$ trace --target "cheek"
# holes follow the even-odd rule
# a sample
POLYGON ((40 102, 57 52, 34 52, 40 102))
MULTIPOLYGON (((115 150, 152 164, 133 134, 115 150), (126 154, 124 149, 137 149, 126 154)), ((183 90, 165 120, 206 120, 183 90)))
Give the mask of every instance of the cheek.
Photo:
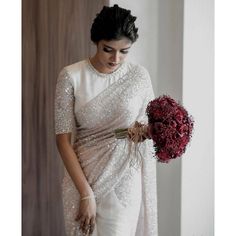
POLYGON ((108 60, 109 56, 110 55, 106 53, 102 53, 101 55, 100 53, 100 58, 103 62, 104 61, 108 60))

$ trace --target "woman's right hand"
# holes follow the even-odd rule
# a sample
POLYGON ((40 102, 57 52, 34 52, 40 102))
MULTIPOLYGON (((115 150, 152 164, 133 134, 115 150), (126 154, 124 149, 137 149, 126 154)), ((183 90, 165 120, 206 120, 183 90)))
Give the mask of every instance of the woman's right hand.
POLYGON ((76 146, 74 151, 72 144, 71 146, 72 133, 68 133, 64 134, 58 134, 56 137, 57 146, 60 153, 65 166, 81 197, 79 205, 79 210, 75 219, 77 221, 79 221, 82 231, 87 233, 84 235, 89 235, 93 231, 95 226, 96 208, 96 204, 93 191, 90 186, 82 169, 78 160, 78 155, 76 155, 76 151, 77 147, 76 146), (86 195, 92 197, 87 199, 82 200, 86 195))
POLYGON ((75 220, 80 222, 80 229, 82 230, 85 235, 89 235, 93 233, 95 227, 96 209, 96 203, 95 199, 93 195, 91 195, 91 198, 88 198, 80 201, 79 210, 78 214, 75 220))

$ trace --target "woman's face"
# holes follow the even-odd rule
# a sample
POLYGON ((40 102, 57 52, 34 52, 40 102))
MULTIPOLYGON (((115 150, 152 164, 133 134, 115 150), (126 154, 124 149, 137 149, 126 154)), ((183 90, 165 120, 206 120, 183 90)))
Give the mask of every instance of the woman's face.
POLYGON ((93 59, 94 63, 98 70, 102 73, 110 73, 115 70, 122 64, 126 57, 132 44, 132 43, 129 39, 124 37, 125 38, 123 38, 119 40, 110 40, 112 41, 100 40, 97 44, 97 52, 93 59))

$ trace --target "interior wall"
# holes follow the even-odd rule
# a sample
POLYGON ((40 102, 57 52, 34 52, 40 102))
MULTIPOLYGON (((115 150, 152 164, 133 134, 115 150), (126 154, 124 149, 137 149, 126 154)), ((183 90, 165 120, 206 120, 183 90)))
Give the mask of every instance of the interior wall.
POLYGON ((61 191, 60 187, 63 170, 62 162, 56 148, 54 130, 54 96, 56 80, 59 72, 64 66, 75 62, 87 57, 93 52, 94 48, 89 38, 89 31, 92 20, 95 16, 108 1, 78 0, 42 0, 38 1, 34 0, 23 0, 22 3, 22 232, 24 236, 65 236, 63 221, 61 191))
POLYGON ((184 9, 184 43, 183 66, 183 100, 185 105, 191 112, 195 120, 195 130, 191 144, 182 161, 182 187, 181 191, 182 195, 181 202, 181 236, 214 236, 214 0, 185 0, 184 9))

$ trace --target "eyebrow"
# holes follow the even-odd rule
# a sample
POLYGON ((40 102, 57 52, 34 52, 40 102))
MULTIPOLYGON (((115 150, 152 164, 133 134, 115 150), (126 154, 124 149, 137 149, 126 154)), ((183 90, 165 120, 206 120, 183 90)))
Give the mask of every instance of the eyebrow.
MULTIPOLYGON (((115 50, 115 49, 105 44, 103 44, 104 46, 109 48, 115 50)), ((129 47, 121 49, 122 50, 126 50, 130 48, 132 46, 129 46, 129 47)))

